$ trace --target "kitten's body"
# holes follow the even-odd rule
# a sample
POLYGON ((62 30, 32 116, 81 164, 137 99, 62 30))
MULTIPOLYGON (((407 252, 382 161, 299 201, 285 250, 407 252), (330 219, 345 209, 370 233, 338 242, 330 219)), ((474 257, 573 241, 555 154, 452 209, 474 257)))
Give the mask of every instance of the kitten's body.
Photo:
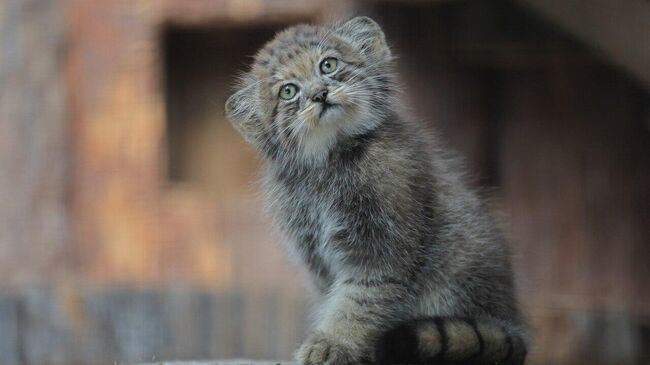
POLYGON ((260 149, 266 158, 265 191, 271 215, 287 237, 288 248, 309 270, 322 297, 316 328, 296 354, 302 364, 326 363, 335 365, 371 361, 383 363, 467 363, 522 363, 525 355, 524 334, 515 300, 508 254, 501 235, 474 194, 465 189, 458 172, 430 138, 397 113, 390 54, 380 28, 369 18, 356 18, 344 24, 326 28, 304 26, 292 28, 280 34, 257 55, 252 71, 243 79, 241 89, 226 103, 229 117, 247 140, 260 149), (277 98, 289 81, 300 91, 289 99, 277 98), (333 58, 341 63, 335 72, 324 74, 322 62, 333 58), (326 90, 325 100, 315 96, 318 90, 326 90))

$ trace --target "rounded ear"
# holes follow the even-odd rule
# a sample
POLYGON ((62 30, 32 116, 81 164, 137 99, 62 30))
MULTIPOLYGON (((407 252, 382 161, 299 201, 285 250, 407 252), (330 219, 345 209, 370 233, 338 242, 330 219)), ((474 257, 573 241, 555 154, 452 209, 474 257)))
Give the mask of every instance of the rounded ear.
POLYGON ((235 88, 235 92, 228 98, 225 104, 225 113, 226 117, 231 123, 249 143, 256 144, 257 136, 260 132, 260 123, 255 101, 257 89, 256 88, 257 84, 253 78, 249 76, 245 76, 240 79, 238 84, 235 88))
POLYGON ((365 53, 372 57, 383 58, 390 57, 390 52, 383 32, 378 24, 370 18, 365 16, 360 16, 351 19, 341 25, 337 29, 338 33, 350 41, 354 45, 358 47, 365 53))

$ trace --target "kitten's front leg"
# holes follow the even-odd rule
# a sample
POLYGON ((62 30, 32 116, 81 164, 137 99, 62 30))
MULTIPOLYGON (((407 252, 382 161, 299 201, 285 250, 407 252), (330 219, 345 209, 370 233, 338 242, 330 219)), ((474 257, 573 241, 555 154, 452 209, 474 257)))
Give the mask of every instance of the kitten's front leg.
POLYGON ((296 355, 297 362, 303 365, 330 364, 334 365, 343 364, 358 364, 361 362, 355 355, 357 349, 350 348, 348 344, 338 340, 335 336, 330 335, 320 332, 314 332, 303 342, 296 355))
POLYGON ((373 348, 377 336, 390 325, 404 318, 404 314, 408 312, 410 300, 405 283, 394 278, 380 276, 372 278, 355 279, 351 278, 336 284, 327 300, 321 309, 318 323, 315 330, 300 347, 296 354, 297 361, 303 365, 327 364, 332 365, 355 364, 372 361, 373 348))

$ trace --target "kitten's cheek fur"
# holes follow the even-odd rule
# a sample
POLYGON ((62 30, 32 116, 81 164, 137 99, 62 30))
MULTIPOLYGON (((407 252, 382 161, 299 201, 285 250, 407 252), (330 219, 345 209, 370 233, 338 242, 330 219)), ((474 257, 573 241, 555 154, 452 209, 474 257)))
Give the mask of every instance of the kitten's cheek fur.
POLYGON ((228 98, 225 104, 225 113, 226 117, 233 126, 248 143, 255 146, 257 142, 255 138, 259 126, 254 123, 255 117, 254 115, 247 105, 243 102, 242 97, 238 92, 228 98))

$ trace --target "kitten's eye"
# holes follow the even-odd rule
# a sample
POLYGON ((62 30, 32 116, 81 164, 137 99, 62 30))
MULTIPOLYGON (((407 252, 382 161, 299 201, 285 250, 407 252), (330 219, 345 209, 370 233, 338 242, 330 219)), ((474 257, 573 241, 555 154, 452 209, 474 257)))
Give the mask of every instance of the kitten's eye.
POLYGON ((298 90, 298 86, 295 85, 295 84, 290 83, 283 85, 280 89, 279 96, 281 99, 288 100, 292 99, 296 94, 298 90))
POLYGON ((327 74, 334 72, 337 68, 338 60, 335 58, 331 57, 323 60, 320 65, 320 69, 322 73, 327 74))

